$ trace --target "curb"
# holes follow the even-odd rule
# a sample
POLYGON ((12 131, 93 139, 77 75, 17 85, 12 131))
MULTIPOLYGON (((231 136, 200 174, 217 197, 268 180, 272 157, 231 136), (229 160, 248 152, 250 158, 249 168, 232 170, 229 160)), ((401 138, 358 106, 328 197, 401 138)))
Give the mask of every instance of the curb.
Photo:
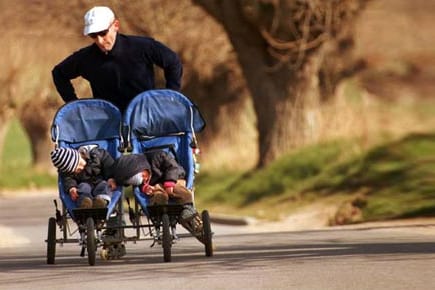
POLYGON ((210 214, 210 221, 213 223, 226 225, 241 226, 246 226, 252 224, 251 218, 245 217, 239 217, 227 215, 217 214, 210 214))

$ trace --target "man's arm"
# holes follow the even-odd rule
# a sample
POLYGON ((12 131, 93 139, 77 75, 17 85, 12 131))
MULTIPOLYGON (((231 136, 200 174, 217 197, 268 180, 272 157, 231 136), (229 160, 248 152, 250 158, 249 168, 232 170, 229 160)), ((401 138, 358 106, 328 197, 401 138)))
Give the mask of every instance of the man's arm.
POLYGON ((70 80, 77 77, 78 75, 75 71, 74 59, 73 58, 74 56, 72 55, 54 67, 52 71, 52 75, 54 83, 58 92, 62 98, 65 102, 69 102, 78 99, 73 86, 70 80))
POLYGON ((154 50, 153 54, 155 57, 155 63, 163 69, 166 82, 166 88, 174 90, 179 91, 181 87, 181 82, 183 70, 182 64, 177 54, 169 48, 158 41, 154 41, 153 50, 154 50))

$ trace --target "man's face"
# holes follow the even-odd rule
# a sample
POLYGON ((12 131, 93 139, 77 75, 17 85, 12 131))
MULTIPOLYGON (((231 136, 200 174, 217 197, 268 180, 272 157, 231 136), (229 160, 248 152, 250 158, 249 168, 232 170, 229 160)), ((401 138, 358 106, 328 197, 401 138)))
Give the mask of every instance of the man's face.
POLYGON ((117 33, 119 29, 119 22, 118 20, 114 20, 114 22, 105 30, 99 32, 91 33, 87 36, 91 37, 94 42, 100 49, 102 51, 105 53, 109 52, 113 47, 115 43, 117 33))

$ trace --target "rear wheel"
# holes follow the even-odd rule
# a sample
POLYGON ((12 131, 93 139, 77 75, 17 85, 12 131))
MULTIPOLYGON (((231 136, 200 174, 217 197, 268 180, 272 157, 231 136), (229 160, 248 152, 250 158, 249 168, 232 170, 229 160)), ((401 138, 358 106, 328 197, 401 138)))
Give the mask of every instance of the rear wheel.
POLYGON ((90 266, 95 265, 96 257, 96 251, 95 230, 95 226, 93 218, 89 217, 88 217, 86 221, 86 229, 87 241, 87 245, 88 261, 90 266))
POLYGON ((162 217, 162 231, 163 229, 162 236, 162 244, 163 250, 164 262, 170 262, 171 260, 171 253, 172 239, 170 231, 170 222, 168 214, 163 214, 162 217))
POLYGON ((213 256, 213 252, 212 235, 210 220, 209 214, 207 210, 205 210, 202 212, 203 232, 203 241, 205 248, 205 254, 208 258, 209 257, 213 256))
POLYGON ((54 217, 50 217, 48 223, 47 247, 47 264, 53 264, 55 263, 56 245, 56 220, 54 217))

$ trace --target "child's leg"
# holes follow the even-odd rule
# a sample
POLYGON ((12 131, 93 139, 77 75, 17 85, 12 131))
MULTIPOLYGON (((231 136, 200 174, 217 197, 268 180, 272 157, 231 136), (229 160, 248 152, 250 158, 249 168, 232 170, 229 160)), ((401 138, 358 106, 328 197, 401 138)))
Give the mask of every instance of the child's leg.
POLYGON ((185 180, 179 180, 175 186, 171 198, 174 198, 178 203, 183 204, 183 209, 180 214, 180 223, 188 230, 192 233, 196 235, 201 233, 203 228, 202 221, 198 213, 193 204, 193 195, 191 191, 185 186, 185 180))
POLYGON ((169 196, 174 199, 180 204, 192 204, 193 202, 193 195, 191 191, 187 188, 185 186, 185 182, 182 180, 178 181, 177 182, 175 186, 174 185, 173 193, 169 196))
POLYGON ((96 185, 92 193, 92 194, 94 198, 94 207, 105 207, 110 203, 111 199, 111 192, 109 187, 107 181, 102 181, 96 185))
POLYGON ((150 205, 164 205, 168 203, 168 199, 169 199, 168 195, 164 189, 158 184, 156 185, 155 185, 153 190, 151 194, 150 201, 150 205))
POLYGON ((91 195, 92 188, 90 184, 86 183, 83 182, 78 185, 77 190, 79 194, 79 197, 77 203, 80 208, 88 208, 92 207, 92 193, 91 195))

